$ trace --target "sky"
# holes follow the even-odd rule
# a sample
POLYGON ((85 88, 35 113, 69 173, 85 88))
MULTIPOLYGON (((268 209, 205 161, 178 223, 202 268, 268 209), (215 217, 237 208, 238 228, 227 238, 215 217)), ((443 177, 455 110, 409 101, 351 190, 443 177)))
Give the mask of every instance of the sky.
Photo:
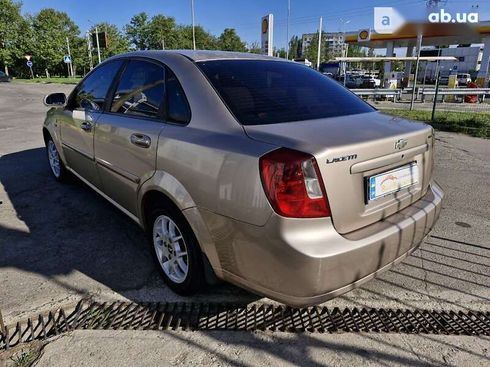
MULTIPOLYGON (((394 1, 372 0, 291 0, 289 36, 318 31, 319 16, 323 16, 323 31, 355 31, 373 26, 373 7, 378 6, 393 6, 407 19, 420 19, 425 16, 426 0, 398 0, 394 1)), ((179 24, 191 24, 191 0, 185 0, 76 0, 23 0, 22 12, 34 14, 43 8, 50 7, 67 13, 77 24, 83 33, 90 28, 91 24, 106 21, 115 24, 121 28, 127 23, 134 14, 145 12, 151 16, 157 14, 174 17, 179 24)), ((217 36, 226 28, 235 28, 242 39, 250 45, 254 42, 260 43, 260 18, 270 13, 274 14, 274 46, 280 48, 286 46, 287 41, 286 32, 288 0, 195 0, 195 22, 217 36)), ((446 0, 442 7, 449 11, 471 12, 471 6, 479 5, 480 20, 490 20, 490 0, 446 0)))

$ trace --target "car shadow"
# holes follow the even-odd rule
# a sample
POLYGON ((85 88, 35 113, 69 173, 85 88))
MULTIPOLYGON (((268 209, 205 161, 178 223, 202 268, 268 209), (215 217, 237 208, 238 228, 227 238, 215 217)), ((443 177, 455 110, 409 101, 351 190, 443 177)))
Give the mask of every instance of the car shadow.
POLYGON ((7 196, 0 205, 0 250, 0 269, 14 268, 31 273, 38 274, 64 288, 72 295, 91 296, 105 287, 135 302, 198 301, 204 298, 219 301, 246 303, 256 301, 258 296, 224 283, 212 286, 191 298, 181 298, 168 289, 162 281, 155 265, 143 231, 138 225, 83 183, 74 178, 72 183, 62 184, 55 181, 50 172, 44 148, 37 148, 0 156, 0 182, 7 196))
MULTIPOLYGON (((21 280, 22 273, 2 276, 0 284, 3 289, 1 308, 5 306, 4 299, 20 291, 29 294, 40 293, 58 286, 66 289, 51 298, 63 298, 64 294, 90 297, 104 292, 104 287, 129 300, 136 302, 227 302, 241 304, 254 302, 261 297, 225 283, 213 286, 192 297, 179 297, 165 286, 153 262, 151 252, 143 232, 138 225, 87 186, 75 179, 73 183, 61 184, 54 180, 50 172, 44 148, 36 148, 0 156, 0 200, 4 200, 0 207, 0 271, 7 269, 16 269, 48 279, 50 283, 41 290, 32 285, 20 287, 16 283, 21 280)), ((436 236, 432 236, 414 254, 394 269, 377 277, 376 281, 368 283, 353 291, 334 300, 332 304, 362 305, 366 301, 362 295, 394 302, 413 309, 416 299, 426 299, 448 307, 467 308, 458 300, 452 301, 445 298, 445 292, 477 302, 488 302, 486 294, 479 285, 488 281, 488 258, 480 251, 472 253, 482 246, 436 236), (406 300, 396 297, 398 291, 413 295, 406 300)), ((378 256, 380 262, 384 255, 384 244, 378 256)))

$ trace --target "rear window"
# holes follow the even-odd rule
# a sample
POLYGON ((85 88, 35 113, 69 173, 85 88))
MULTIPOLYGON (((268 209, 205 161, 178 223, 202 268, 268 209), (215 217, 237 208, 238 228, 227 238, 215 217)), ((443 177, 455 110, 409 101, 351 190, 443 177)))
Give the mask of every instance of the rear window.
POLYGON ((244 125, 257 125, 306 120, 373 112, 373 108, 335 81, 308 67, 296 63, 260 60, 217 60, 197 63, 238 121, 244 125))

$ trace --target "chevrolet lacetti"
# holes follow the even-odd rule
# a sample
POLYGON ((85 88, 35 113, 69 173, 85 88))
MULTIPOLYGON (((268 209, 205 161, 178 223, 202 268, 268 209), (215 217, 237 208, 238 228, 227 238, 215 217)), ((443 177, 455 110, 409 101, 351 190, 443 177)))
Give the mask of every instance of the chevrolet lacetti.
POLYGON ((146 232, 161 275, 170 288, 180 294, 191 294, 216 277, 287 304, 297 306, 316 304, 349 291, 400 261, 417 248, 434 225, 439 215, 443 193, 432 177, 434 134, 431 126, 381 114, 335 81, 306 66, 280 59, 251 54, 204 51, 144 51, 120 55, 109 59, 90 72, 67 97, 60 92, 45 96, 45 104, 50 106, 43 128, 51 172, 61 182, 70 174, 75 175, 139 224, 146 232))

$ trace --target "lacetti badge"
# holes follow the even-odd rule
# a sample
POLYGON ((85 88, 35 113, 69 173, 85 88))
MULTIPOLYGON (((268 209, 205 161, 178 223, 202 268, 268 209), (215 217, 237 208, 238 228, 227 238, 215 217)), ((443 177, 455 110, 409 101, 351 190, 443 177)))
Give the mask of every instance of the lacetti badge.
POLYGON ((407 145, 408 141, 405 139, 400 139, 395 142, 395 149, 401 150, 402 149, 407 145))
POLYGON ((353 155, 349 155, 340 157, 336 157, 331 159, 327 159, 326 162, 328 164, 340 162, 345 161, 354 160, 352 159, 357 159, 357 154, 351 154, 353 155))

